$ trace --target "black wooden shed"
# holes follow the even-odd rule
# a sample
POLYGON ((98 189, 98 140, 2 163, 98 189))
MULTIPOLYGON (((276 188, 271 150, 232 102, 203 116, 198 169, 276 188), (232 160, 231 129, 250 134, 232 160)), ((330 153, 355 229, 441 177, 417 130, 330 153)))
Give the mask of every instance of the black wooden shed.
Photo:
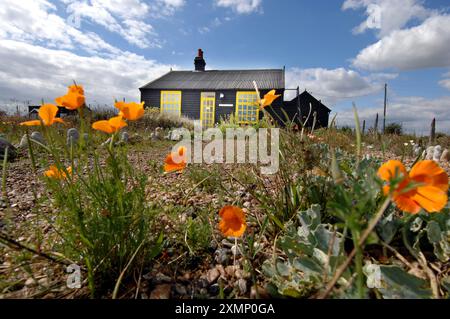
MULTIPOLYGON (((274 88, 277 94, 284 96, 285 88, 285 69, 226 70, 205 70, 206 63, 203 57, 203 52, 200 48, 194 61, 195 71, 171 71, 159 78, 147 84, 140 88, 141 100, 145 102, 145 107, 158 107, 161 112, 201 120, 204 127, 211 127, 221 119, 233 114, 239 124, 255 124, 262 115, 256 103, 257 97, 253 82, 255 81, 262 96, 274 88)), ((294 104, 294 100, 306 103, 311 99, 298 97, 292 101, 284 102, 282 98, 276 99, 268 111, 277 113, 276 118, 284 119, 282 108, 288 114, 291 120, 298 122, 303 113, 298 113, 299 109, 304 109, 304 104, 294 104)), ((318 105, 314 102, 315 109, 319 114, 321 126, 327 126, 329 109, 322 104, 318 105)))

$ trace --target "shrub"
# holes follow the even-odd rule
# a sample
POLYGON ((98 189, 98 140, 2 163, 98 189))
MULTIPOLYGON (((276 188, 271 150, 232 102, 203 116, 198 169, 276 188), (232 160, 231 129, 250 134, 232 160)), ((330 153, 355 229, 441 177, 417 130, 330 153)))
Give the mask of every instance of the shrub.
POLYGON ((401 135, 402 133, 402 124, 400 123, 390 123, 386 125, 384 134, 398 135, 401 135))

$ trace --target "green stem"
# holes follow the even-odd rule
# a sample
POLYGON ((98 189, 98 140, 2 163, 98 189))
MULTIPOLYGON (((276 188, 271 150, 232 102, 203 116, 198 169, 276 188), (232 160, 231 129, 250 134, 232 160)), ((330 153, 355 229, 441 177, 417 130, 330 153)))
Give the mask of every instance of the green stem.
POLYGON ((384 213, 389 206, 391 202, 390 197, 387 197, 376 214, 370 222, 366 230, 362 234, 356 246, 349 255, 342 265, 337 269, 335 274, 333 278, 327 285, 324 292, 318 295, 318 299, 325 299, 329 294, 339 279, 350 264, 350 263, 355 256, 357 251, 357 248, 362 246, 365 242, 379 221, 382 217, 384 213))
POLYGON ((356 249, 355 262, 355 266, 357 274, 357 280, 356 280, 358 295, 359 298, 362 299, 364 298, 364 284, 363 263, 363 256, 361 248, 358 244, 359 240, 359 235, 356 231, 352 232, 352 234, 354 245, 356 249))

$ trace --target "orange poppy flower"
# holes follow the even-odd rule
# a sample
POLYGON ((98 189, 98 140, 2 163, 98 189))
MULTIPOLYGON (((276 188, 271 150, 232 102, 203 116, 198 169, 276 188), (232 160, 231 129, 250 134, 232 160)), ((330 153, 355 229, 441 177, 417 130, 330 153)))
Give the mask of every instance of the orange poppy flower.
POLYGON ((274 94, 277 92, 275 90, 271 90, 271 91, 266 94, 265 93, 263 100, 262 98, 260 102, 261 104, 261 108, 263 108, 267 106, 270 106, 273 102, 275 100, 282 95, 278 95, 274 94))
POLYGON ((118 116, 114 117, 113 117, 108 120, 104 120, 98 121, 93 123, 92 126, 93 129, 102 131, 109 134, 112 134, 127 126, 127 124, 123 119, 121 115, 118 116))
MULTIPOLYGON (((63 170, 59 170, 56 166, 52 165, 51 165, 48 170, 44 173, 44 175, 50 178, 57 179, 63 179, 67 178, 66 172, 63 170)), ((69 167, 66 169, 69 175, 73 174, 72 173, 72 167, 69 167)))
POLYGON ((122 102, 116 102, 115 107, 119 109, 120 113, 119 114, 123 116, 125 119, 130 120, 136 120, 140 118, 144 115, 144 102, 139 103, 133 102, 128 103, 122 102))
POLYGON ((220 210, 219 215, 221 219, 219 223, 219 228, 223 235, 229 237, 240 237, 245 233, 246 227, 245 215, 242 209, 238 207, 234 206, 225 206, 220 210))
POLYGON ((82 86, 80 85, 72 85, 70 86, 69 86, 67 94, 63 96, 56 98, 55 100, 57 104, 66 108, 67 109, 71 110, 75 110, 83 106, 84 106, 85 102, 84 90, 82 86))
POLYGON ((77 93, 81 95, 84 95, 84 90, 82 86, 80 85, 72 85, 68 87, 69 91, 70 92, 77 93))
POLYGON ((448 200, 448 175, 436 162, 429 160, 420 161, 413 166, 408 175, 405 166, 399 161, 395 160, 391 160, 379 167, 378 174, 382 180, 389 182, 383 188, 385 195, 391 193, 391 188, 390 184, 393 179, 400 179, 392 193, 392 197, 397 206, 402 210, 416 215, 422 208, 429 212, 439 212, 444 208, 448 200))
POLYGON ((28 121, 20 123, 20 125, 31 126, 39 126, 41 125, 50 126, 55 123, 65 123, 61 118, 57 118, 56 116, 58 111, 58 107, 52 104, 43 104, 39 109, 38 111, 38 115, 41 120, 36 120, 28 121))
POLYGON ((165 160, 164 167, 164 171, 168 173, 171 172, 179 171, 183 171, 185 168, 187 164, 186 153, 186 147, 182 146, 180 147, 179 147, 177 152, 173 152, 168 155, 167 156, 165 160))

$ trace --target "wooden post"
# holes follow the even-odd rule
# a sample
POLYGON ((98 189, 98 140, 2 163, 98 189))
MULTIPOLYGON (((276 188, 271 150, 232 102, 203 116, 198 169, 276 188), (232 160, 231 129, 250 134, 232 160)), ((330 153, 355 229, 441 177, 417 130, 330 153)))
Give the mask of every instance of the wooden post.
POLYGON ((385 84, 385 88, 384 101, 384 111, 383 115, 384 113, 383 120, 383 134, 385 134, 386 118, 387 99, 387 84, 385 84))
POLYGON ((377 112, 374 125, 374 133, 376 137, 378 134, 378 123, 379 117, 377 112))
POLYGON ((366 122, 367 121, 363 120, 362 131, 362 135, 364 135, 365 131, 366 122))
POLYGON ((435 130, 436 122, 434 117, 431 123, 431 127, 429 141, 429 145, 432 146, 435 144, 435 138, 436 140, 435 134, 435 130))

